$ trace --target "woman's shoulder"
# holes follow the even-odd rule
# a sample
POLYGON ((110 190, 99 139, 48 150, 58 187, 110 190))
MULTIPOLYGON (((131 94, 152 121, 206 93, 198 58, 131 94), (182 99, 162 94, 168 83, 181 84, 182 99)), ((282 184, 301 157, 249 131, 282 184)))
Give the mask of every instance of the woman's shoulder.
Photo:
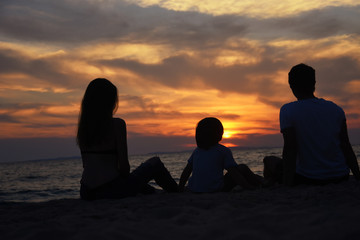
POLYGON ((113 123, 116 124, 122 125, 126 125, 125 119, 124 121, 122 118, 113 118, 113 123))

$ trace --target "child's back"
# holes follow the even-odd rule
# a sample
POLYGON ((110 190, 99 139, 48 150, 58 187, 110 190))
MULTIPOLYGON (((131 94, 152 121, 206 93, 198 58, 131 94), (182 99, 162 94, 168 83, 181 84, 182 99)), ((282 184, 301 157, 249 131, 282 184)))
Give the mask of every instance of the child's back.
POLYGON ((193 169, 192 174, 189 180, 188 187, 192 192, 211 192, 222 191, 224 184, 224 179, 223 170, 238 166, 234 160, 230 149, 220 144, 217 144, 206 150, 200 148, 196 148, 187 163, 192 164, 193 169))
POLYGON ((191 192, 206 192, 229 191, 237 184, 247 188, 251 189, 259 185, 261 181, 251 171, 245 164, 237 165, 233 157, 231 150, 223 145, 219 144, 222 138, 223 132, 223 127, 221 122, 215 118, 204 118, 198 124, 196 130, 196 142, 198 147, 195 149, 181 175, 179 186, 180 191, 184 190, 185 184, 189 178, 188 188, 191 192), (223 174, 224 169, 228 170, 228 176, 224 176, 223 174))

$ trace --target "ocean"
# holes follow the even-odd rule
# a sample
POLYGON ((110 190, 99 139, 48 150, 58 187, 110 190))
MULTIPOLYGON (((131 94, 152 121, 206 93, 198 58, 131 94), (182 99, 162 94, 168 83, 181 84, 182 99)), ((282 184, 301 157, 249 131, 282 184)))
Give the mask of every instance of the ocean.
MULTIPOLYGON (((58 199, 74 199, 79 198, 80 179, 82 172, 82 168, 81 157, 71 158, 17 162, 0 163, 0 202, 41 202, 58 199)), ((174 178, 178 182, 181 173, 186 164, 187 160, 191 156, 191 151, 187 152, 165 153, 134 155, 129 157, 132 170, 148 159, 154 156, 159 156, 174 178)), ((249 149, 232 149, 234 157, 237 163, 242 163, 246 164, 257 174, 262 175, 263 166, 262 159, 266 156, 270 155, 281 156, 282 148, 253 148, 249 149)), ((353 147, 359 162, 360 158, 360 144, 353 147)), ((156 183, 150 183, 156 187, 156 183)))

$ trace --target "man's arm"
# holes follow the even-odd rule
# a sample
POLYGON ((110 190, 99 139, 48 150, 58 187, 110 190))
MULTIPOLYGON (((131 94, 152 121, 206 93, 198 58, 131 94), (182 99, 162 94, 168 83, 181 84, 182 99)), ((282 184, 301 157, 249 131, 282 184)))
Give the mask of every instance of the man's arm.
POLYGON ((188 163, 187 164, 182 173, 180 179, 178 189, 179 187, 179 192, 183 192, 184 190, 185 185, 189 178, 192 172, 192 164, 188 163))
POLYGON ((294 179, 296 171, 297 146, 296 135, 295 129, 292 126, 291 128, 287 128, 283 130, 282 131, 284 141, 283 152, 283 183, 286 185, 290 186, 294 184, 294 179))
POLYGON ((344 120, 340 134, 340 144, 341 148, 346 160, 346 162, 348 166, 351 170, 353 174, 357 180, 360 180, 360 174, 359 167, 356 156, 353 150, 349 140, 348 134, 346 121, 344 120))

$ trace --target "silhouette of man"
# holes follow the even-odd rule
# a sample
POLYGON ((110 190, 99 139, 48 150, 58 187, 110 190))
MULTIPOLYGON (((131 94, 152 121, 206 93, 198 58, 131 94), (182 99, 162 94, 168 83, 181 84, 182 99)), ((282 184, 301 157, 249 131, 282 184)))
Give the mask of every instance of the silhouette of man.
POLYGON ((344 110, 332 102, 314 96, 315 86, 315 70, 310 66, 303 64, 298 64, 291 69, 288 75, 290 87, 297 101, 285 104, 280 111, 280 126, 284 141, 283 152, 283 159, 272 157, 264 157, 264 177, 275 181, 282 182, 287 185, 302 184, 318 184, 335 183, 348 179, 350 170, 351 170, 356 179, 360 180, 360 172, 356 157, 349 141, 344 110))

